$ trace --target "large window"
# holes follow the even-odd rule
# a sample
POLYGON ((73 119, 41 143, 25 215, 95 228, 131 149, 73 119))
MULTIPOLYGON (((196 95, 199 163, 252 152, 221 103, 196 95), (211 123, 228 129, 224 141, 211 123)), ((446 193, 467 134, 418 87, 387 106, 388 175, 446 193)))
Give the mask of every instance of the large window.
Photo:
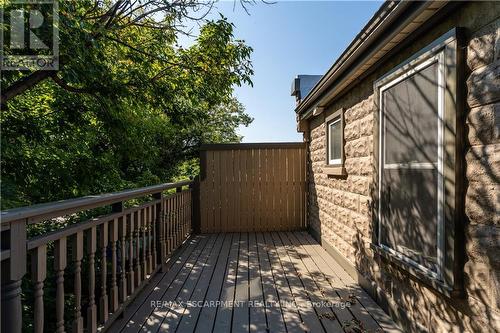
POLYGON ((422 269, 434 275, 439 276, 443 250, 442 232, 443 220, 442 212, 443 180, 442 174, 443 166, 442 152, 443 116, 443 85, 444 65, 441 53, 395 78, 380 88, 381 121, 380 126, 381 148, 380 161, 380 189, 381 193, 380 218, 380 245, 403 256, 416 264, 422 269))
POLYGON ((432 278, 447 287, 453 288, 454 279, 455 222, 457 218, 454 196, 460 186, 455 182, 457 165, 456 156, 456 144, 457 126, 456 122, 457 106, 456 90, 457 68, 456 64, 457 54, 455 31, 452 31, 375 83, 378 107, 377 159, 378 173, 378 226, 377 247, 418 275, 432 278))

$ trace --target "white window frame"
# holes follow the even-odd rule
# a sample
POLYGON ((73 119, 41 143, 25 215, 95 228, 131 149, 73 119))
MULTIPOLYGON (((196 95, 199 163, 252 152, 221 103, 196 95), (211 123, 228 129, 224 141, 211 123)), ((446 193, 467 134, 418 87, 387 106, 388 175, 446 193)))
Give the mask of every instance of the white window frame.
MULTIPOLYGON (((328 164, 331 165, 340 165, 342 162, 342 156, 341 157, 336 159, 332 159, 330 155, 331 154, 332 134, 331 128, 333 125, 338 123, 340 128, 338 129, 342 132, 341 123, 341 118, 339 115, 339 117, 327 123, 328 139, 327 153, 328 155, 328 164)), ((340 145, 342 146, 343 143, 341 141, 340 145)), ((342 155, 342 149, 341 150, 340 154, 342 155)), ((342 134, 341 137, 342 139, 342 134)))
POLYGON ((444 144, 444 105, 445 83, 446 67, 444 55, 444 51, 441 51, 416 66, 411 67, 393 79, 381 86, 378 93, 380 110, 379 133, 379 167, 378 181, 380 185, 378 186, 380 202, 378 206, 378 246, 389 252, 401 260, 417 268, 426 274, 431 276, 440 280, 443 278, 445 247, 444 188, 443 166, 444 144), (426 169, 435 168, 436 163, 399 163, 385 164, 385 115, 383 102, 384 92, 386 90, 435 63, 438 63, 438 158, 437 167, 438 171, 437 184, 437 257, 437 273, 420 264, 398 251, 388 246, 381 243, 380 239, 383 221, 382 214, 382 200, 383 168, 388 169, 426 169))

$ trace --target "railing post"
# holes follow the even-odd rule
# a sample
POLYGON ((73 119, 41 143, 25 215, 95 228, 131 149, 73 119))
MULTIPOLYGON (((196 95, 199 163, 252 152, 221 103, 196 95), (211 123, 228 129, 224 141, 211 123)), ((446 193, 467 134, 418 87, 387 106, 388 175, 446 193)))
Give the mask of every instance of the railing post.
POLYGON ((18 220, 10 223, 10 228, 2 232, 2 250, 10 249, 10 258, 6 260, 2 261, 1 282, 1 331, 4 332, 20 333, 22 330, 22 316, 21 293, 21 285, 22 279, 26 272, 26 259, 27 255, 26 236, 26 220, 18 220))
POLYGON ((197 234, 201 233, 201 226, 200 203, 200 176, 196 176, 193 182, 190 186, 191 190, 192 190, 191 195, 191 225, 192 233, 197 234))

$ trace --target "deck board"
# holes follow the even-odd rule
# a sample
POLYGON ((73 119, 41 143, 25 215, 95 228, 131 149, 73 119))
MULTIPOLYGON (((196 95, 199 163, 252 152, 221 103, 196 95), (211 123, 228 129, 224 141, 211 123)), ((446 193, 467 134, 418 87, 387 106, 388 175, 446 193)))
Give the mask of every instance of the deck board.
POLYGON ((296 303, 300 314, 309 332, 320 332, 324 331, 317 312, 312 303, 314 300, 310 296, 303 283, 303 277, 299 275, 295 268, 293 263, 288 254, 279 236, 276 232, 272 232, 271 235, 277 252, 280 258, 281 264, 287 279, 294 299, 296 303))
POLYGON ((248 241, 249 275, 249 301, 254 303, 249 308, 249 316, 250 332, 265 332, 267 327, 267 320, 264 306, 258 306, 259 303, 263 305, 264 299, 264 295, 261 274, 261 268, 259 262, 258 246, 255 233, 250 233, 248 241))
POLYGON ((233 238, 227 266, 225 274, 225 279, 219 299, 223 303, 218 306, 213 332, 218 332, 222 333, 231 331, 233 310, 231 304, 234 300, 236 285, 237 270, 238 262, 240 239, 241 235, 237 233, 233 238))
POLYGON ((213 249, 216 245, 217 240, 221 241, 219 236, 212 235, 203 251, 196 262, 176 297, 174 305, 169 310, 161 325, 161 329, 158 331, 165 332, 177 331, 176 330, 187 307, 187 302, 191 300, 191 297, 198 283, 202 273, 207 266, 208 259, 212 253, 213 249))
MULTIPOLYGON (((309 269, 313 267, 310 262, 311 258, 303 254, 300 250, 300 243, 291 241, 286 233, 280 233, 280 236, 285 247, 292 262, 293 263, 298 274, 300 274, 300 279, 304 288, 308 294, 311 301, 319 304, 326 299, 322 294, 321 288, 318 286, 318 282, 314 278, 314 276, 309 269)), ((339 323, 331 307, 322 305, 314 307, 314 308, 318 316, 325 331, 329 333, 343 332, 342 326, 339 323)))
POLYGON ((274 280, 273 272, 271 268, 271 264, 266 247, 264 237, 262 233, 257 233, 256 236, 258 256, 260 269, 260 273, 262 281, 263 297, 265 302, 265 311, 268 327, 271 332, 285 332, 286 330, 282 310, 280 306, 275 306, 275 304, 279 304, 279 300, 277 286, 274 280))
POLYGON ((248 308, 249 292, 248 267, 248 234, 244 233, 240 237, 238 261, 236 279, 235 295, 234 299, 237 303, 233 308, 232 331, 237 333, 249 331, 249 306, 248 308))
POLYGON ((332 333, 343 332, 348 324, 364 328, 366 332, 402 332, 381 309, 323 248, 306 232, 267 232, 263 233, 235 233, 198 235, 191 238, 175 253, 167 265, 168 270, 164 273, 159 273, 124 312, 123 317, 112 325, 109 332, 264 332, 321 332, 332 333), (155 301, 173 302, 171 307, 155 307, 150 304, 155 301), (347 307, 338 306, 349 299, 353 304, 347 307), (330 303, 324 306, 322 301, 330 303))
POLYGON ((146 292, 141 293, 139 297, 130 305, 126 309, 122 318, 113 324, 112 330, 117 331, 127 331, 138 332, 142 326, 143 323, 148 319, 152 312, 150 300, 159 300, 164 290, 168 287, 196 247, 200 242, 201 238, 196 238, 189 241, 174 254, 178 257, 169 261, 169 265, 167 265, 167 273, 162 276, 158 275, 158 282, 155 281, 156 277, 148 284, 146 292))
POLYGON ((287 332, 302 332, 308 329, 307 328, 297 308, 294 304, 295 300, 292 293, 287 279, 273 243, 270 233, 265 233, 264 238, 268 255, 273 273, 274 280, 277 290, 280 304, 284 304, 281 308, 287 332))
POLYGON ((197 323, 195 323, 195 332, 203 333, 212 331, 217 313, 217 307, 211 306, 209 305, 219 300, 221 296, 223 284, 225 279, 226 269, 229 259, 231 247, 235 238, 240 236, 236 234, 227 234, 219 260, 215 268, 214 274, 210 282, 205 298, 205 302, 208 302, 209 306, 202 307, 197 323))
MULTIPOLYGON (((231 239, 231 234, 221 234, 215 249, 211 254, 206 267, 203 271, 195 290, 192 295, 190 301, 197 305, 200 302, 204 302, 211 282, 212 282, 217 267, 221 266, 223 261, 225 267, 225 260, 227 257, 227 253, 224 249, 228 249, 231 239)), ((183 333, 193 332, 200 314, 202 307, 198 306, 193 306, 184 309, 179 326, 176 332, 183 333)))
POLYGON ((291 240, 293 244, 297 246, 297 250, 302 257, 306 265, 309 272, 318 285, 321 291, 328 300, 335 302, 339 306, 334 306, 331 308, 335 314, 335 316, 341 325, 345 322, 349 322, 354 318, 348 308, 342 306, 342 300, 338 294, 335 285, 331 285, 325 276, 321 267, 316 262, 308 250, 311 248, 302 245, 304 244, 300 241, 301 237, 298 233, 287 233, 287 235, 291 240))
MULTIPOLYGON (((169 310, 170 307, 162 305, 158 307, 151 307, 151 301, 174 301, 179 293, 184 282, 190 273, 192 269, 196 264, 199 257, 205 247, 210 236, 205 236, 199 241, 198 245, 187 260, 182 266, 180 270, 174 279, 165 280, 166 283, 159 285, 157 290, 163 291, 163 294, 158 298, 150 296, 144 307, 148 308, 149 315, 146 321, 142 323, 140 331, 144 332, 157 332, 169 310)), ((137 332, 135 323, 139 323, 141 317, 134 316, 132 321, 134 325, 128 324, 124 332, 137 332)))

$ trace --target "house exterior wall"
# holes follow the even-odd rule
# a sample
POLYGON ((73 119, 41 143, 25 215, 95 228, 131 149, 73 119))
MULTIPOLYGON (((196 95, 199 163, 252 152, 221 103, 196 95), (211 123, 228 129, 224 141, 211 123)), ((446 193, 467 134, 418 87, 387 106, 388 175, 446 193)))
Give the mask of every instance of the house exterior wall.
POLYGON ((352 88, 328 107, 325 112, 309 121, 308 143, 308 224, 313 234, 322 241, 324 245, 343 258, 361 283, 392 316, 408 331, 451 332, 500 332, 500 119, 500 3, 466 3, 456 8, 415 42, 384 63, 371 75, 352 88), (464 282, 466 297, 449 298, 430 288, 400 269, 374 254, 371 248, 373 219, 371 215, 372 195, 374 188, 374 157, 373 150, 375 109, 373 93, 373 82, 453 27, 464 27, 466 34, 466 95, 466 136, 457 140, 466 140, 467 152, 465 157, 466 177, 465 212, 466 216, 464 282), (347 177, 332 177, 323 172, 326 162, 326 128, 323 118, 344 107, 345 166, 347 177))

